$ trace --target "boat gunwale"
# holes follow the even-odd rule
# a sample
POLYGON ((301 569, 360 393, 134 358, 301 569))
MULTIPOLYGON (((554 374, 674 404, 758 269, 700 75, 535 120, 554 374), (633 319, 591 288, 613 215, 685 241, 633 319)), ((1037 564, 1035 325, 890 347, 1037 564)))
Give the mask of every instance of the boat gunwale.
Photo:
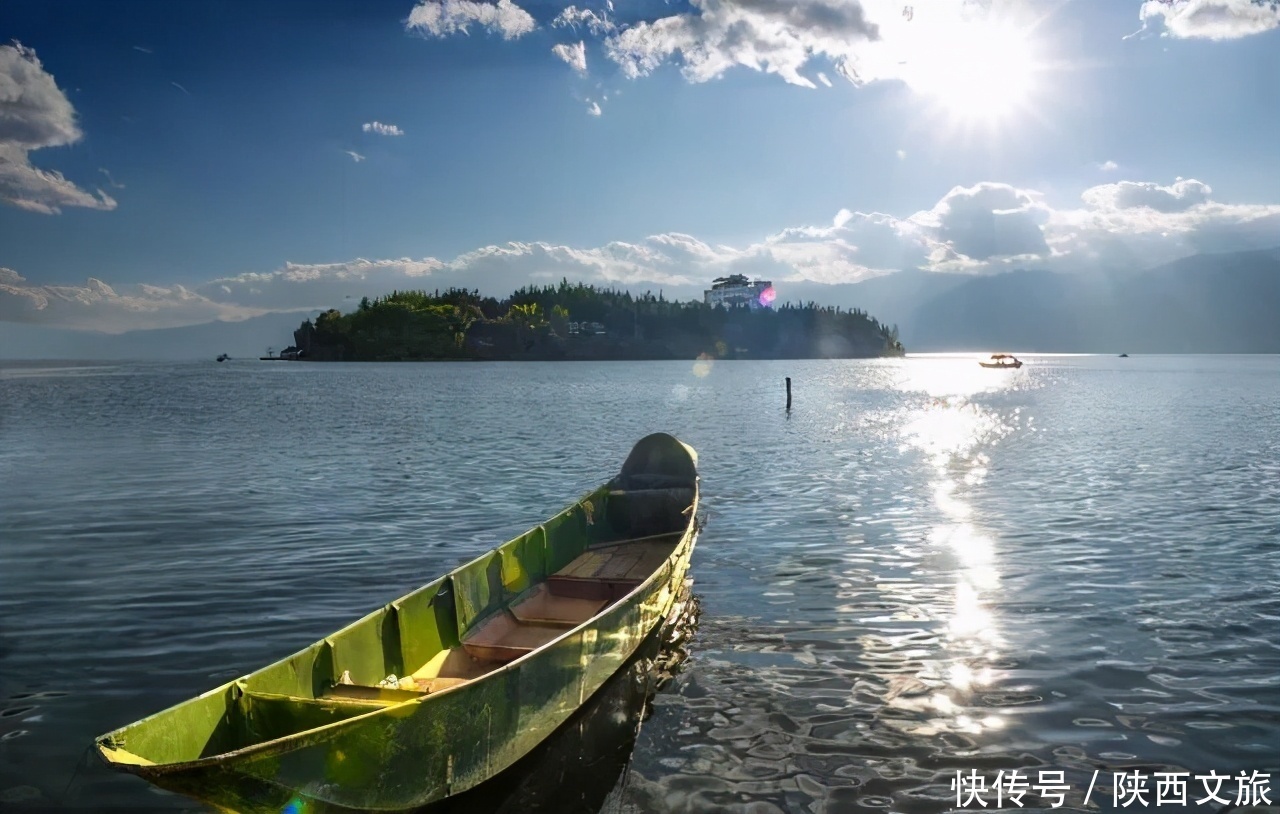
MULTIPOLYGON (((335 730, 393 710, 402 711, 408 704, 423 704, 436 697, 471 687, 520 667, 525 662, 541 654, 565 638, 591 625, 608 613, 630 602, 635 595, 651 587, 665 567, 674 562, 696 538, 700 530, 697 515, 700 494, 699 481, 695 479, 690 507, 683 512, 689 516, 680 538, 666 559, 628 593, 607 605, 590 618, 527 653, 475 679, 399 702, 383 705, 360 714, 269 740, 189 761, 156 763, 125 749, 116 749, 105 743, 116 734, 167 713, 184 703, 238 687, 242 695, 253 691, 244 689, 243 682, 250 676, 293 658, 310 648, 355 627, 407 597, 452 577, 458 572, 499 551, 505 546, 579 506, 609 485, 601 486, 542 523, 456 567, 451 571, 389 602, 294 653, 217 687, 100 736, 94 744, 100 756, 114 767, 139 775, 162 775, 219 765, 237 758, 255 755, 269 756, 324 740, 323 736, 335 730), (105 750, 124 753, 142 759, 144 764, 113 760, 105 750)), ((483 618, 488 618, 510 607, 508 602, 483 618)), ((322 702, 326 699, 286 696, 304 701, 322 702)))

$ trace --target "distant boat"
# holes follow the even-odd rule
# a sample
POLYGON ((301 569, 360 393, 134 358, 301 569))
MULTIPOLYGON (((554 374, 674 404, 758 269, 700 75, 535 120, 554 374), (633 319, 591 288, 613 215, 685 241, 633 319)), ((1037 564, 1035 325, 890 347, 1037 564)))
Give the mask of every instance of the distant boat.
POLYGON ((525 534, 386 605, 294 655, 96 739, 97 750, 109 765, 213 804, 220 810, 301 811, 318 802, 324 809, 395 811, 419 807, 464 791, 499 773, 543 741, 604 684, 665 621, 677 618, 699 528, 697 454, 674 437, 659 432, 638 441, 615 478, 525 534))
POLYGON ((1125 353, 1121 353, 1118 358, 1129 358, 1129 354, 1125 353))
POLYGON ((1014 356, 1010 354, 992 354, 991 361, 979 362, 980 366, 985 368, 1000 369, 1018 369, 1024 364, 1014 356))
POLYGON ((225 362, 230 358, 228 354, 222 353, 217 358, 217 362, 225 362))

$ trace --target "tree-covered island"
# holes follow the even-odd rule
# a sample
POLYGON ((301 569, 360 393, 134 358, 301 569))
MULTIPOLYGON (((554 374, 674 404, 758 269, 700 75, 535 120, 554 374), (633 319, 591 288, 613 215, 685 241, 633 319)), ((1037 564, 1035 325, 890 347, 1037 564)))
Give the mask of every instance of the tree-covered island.
POLYGON ((524 287, 503 300, 456 288, 441 292, 397 291, 374 300, 363 299, 356 310, 343 314, 334 308, 304 322, 294 334, 295 346, 285 352, 291 358, 330 361, 695 359, 701 357, 752 359, 813 358, 860 358, 902 355, 896 327, 885 326, 864 312, 806 304, 756 308, 713 306, 694 301, 679 303, 651 293, 635 296, 628 292, 563 281, 558 286, 524 287))

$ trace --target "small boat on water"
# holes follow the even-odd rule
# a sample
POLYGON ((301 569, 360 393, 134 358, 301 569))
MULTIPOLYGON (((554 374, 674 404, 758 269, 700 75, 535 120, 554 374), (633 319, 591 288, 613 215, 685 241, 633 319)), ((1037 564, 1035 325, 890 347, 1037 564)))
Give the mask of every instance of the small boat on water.
POLYGON ((221 363, 226 361, 230 358, 228 354, 223 353, 218 356, 216 360, 221 363))
POLYGON ((980 367, 995 369, 1018 369, 1024 364, 1014 356, 1010 354, 992 354, 990 361, 979 361, 980 367))
POLYGON ((671 435, 658 433, 639 440, 614 478, 533 529, 284 659, 96 739, 97 751, 109 765, 221 808, 244 812, 323 809, 400 810, 431 804, 481 784, 525 756, 582 706, 657 628, 676 614, 699 529, 696 453, 671 435))
POLYGON ((1129 354, 1125 353, 1121 353, 1118 358, 1129 358, 1129 354))

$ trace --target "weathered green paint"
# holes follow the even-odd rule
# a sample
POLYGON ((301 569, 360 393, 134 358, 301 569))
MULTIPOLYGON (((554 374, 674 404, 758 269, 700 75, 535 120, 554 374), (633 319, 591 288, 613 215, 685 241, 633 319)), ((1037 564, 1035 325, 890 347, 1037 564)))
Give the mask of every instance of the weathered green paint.
POLYGON ((424 664, 438 652, 458 646, 460 641, 453 606, 453 590, 451 577, 444 577, 417 590, 390 604, 397 609, 401 643, 405 664, 424 664))
MULTIPOLYGON (((356 684, 373 685, 389 674, 406 675, 460 642, 465 633, 594 544, 628 537, 629 528, 617 528, 619 511, 609 512, 610 484, 600 487, 543 524, 287 658, 96 740, 106 762, 160 785, 237 812, 278 811, 295 797, 320 807, 394 811, 424 805, 472 787, 514 763, 559 726, 616 671, 672 610, 696 541, 697 483, 690 473, 693 497, 678 544, 668 559, 624 599, 541 648, 469 683, 425 695, 384 693, 398 700, 353 700, 322 697, 347 670, 356 684)), ((656 474, 653 461, 662 460, 676 472, 694 473, 695 452, 668 435, 642 439, 627 463, 646 453, 641 474, 656 474)))

